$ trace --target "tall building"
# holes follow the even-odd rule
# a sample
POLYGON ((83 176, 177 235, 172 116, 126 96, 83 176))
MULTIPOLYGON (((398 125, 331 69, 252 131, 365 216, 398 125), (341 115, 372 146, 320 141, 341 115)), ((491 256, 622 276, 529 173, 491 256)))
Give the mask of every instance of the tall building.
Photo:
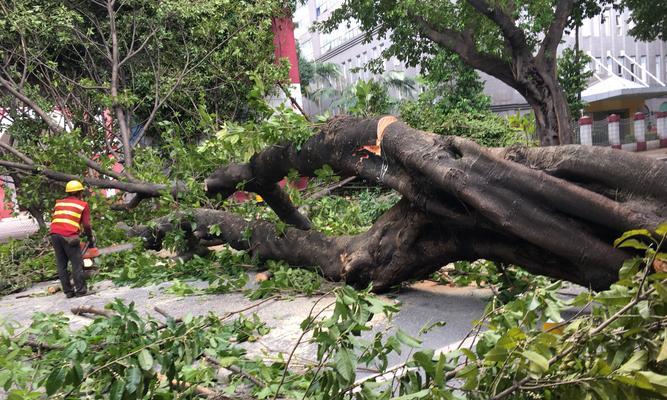
MULTIPOLYGON (((665 41, 646 43, 635 40, 628 32, 632 27, 629 22, 629 13, 608 9, 600 15, 585 21, 579 32, 579 47, 592 57, 591 68, 595 74, 590 83, 592 87, 599 83, 601 87, 593 91, 595 95, 582 97, 590 102, 588 110, 599 118, 611 111, 618 111, 622 118, 627 118, 637 111, 652 112, 661 110, 667 112, 667 102, 665 86, 667 79, 667 54, 665 41), (622 96, 625 89, 627 96, 622 96)), ((370 60, 378 57, 391 43, 386 39, 374 39, 369 43, 363 43, 364 37, 355 21, 344 23, 331 33, 310 32, 315 21, 326 20, 334 10, 342 4, 343 0, 309 0, 304 4, 298 7, 294 15, 295 35, 303 56, 309 60, 338 64, 342 73, 336 84, 342 87, 353 84, 360 79, 368 79, 373 76, 369 71, 356 71, 370 60)), ((485 93, 490 96, 493 111, 512 114, 518 110, 529 110, 529 106, 520 94, 502 82, 486 74, 479 72, 481 78, 485 83, 485 93)), ((400 70, 412 77, 418 73, 418 69, 408 68, 397 59, 384 60, 385 71, 400 70)), ((575 30, 565 34, 561 48, 575 46, 575 30)))
MULTIPOLYGON (((326 20, 336 8, 342 4, 344 0, 308 0, 305 4, 298 6, 293 17, 295 25, 295 37, 298 43, 302 55, 306 60, 339 65, 341 75, 334 84, 340 89, 353 85, 360 80, 367 80, 377 76, 373 73, 361 69, 365 64, 372 60, 380 57, 382 53, 391 43, 386 39, 382 40, 375 38, 369 43, 363 43, 364 37, 356 22, 342 23, 337 29, 330 33, 310 32, 314 22, 326 20)), ((384 71, 400 71, 411 77, 416 76, 420 71, 415 68, 408 68, 393 56, 390 60, 384 60, 384 71)), ((327 108, 327 104, 315 104, 305 99, 304 104, 308 112, 322 112, 327 108)), ((392 95, 399 98, 404 95, 399 91, 392 91, 392 95)))

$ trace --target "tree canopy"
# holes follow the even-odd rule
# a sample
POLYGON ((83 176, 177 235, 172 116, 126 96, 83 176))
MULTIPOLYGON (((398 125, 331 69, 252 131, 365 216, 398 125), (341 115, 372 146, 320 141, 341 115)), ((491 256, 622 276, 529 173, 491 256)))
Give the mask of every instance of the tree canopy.
MULTIPOLYGON (((36 112, 52 131, 60 129, 47 115, 55 108, 63 112, 66 127, 102 136, 106 129, 99 117, 108 109, 113 122, 110 129, 120 142, 127 166, 131 165, 131 147, 144 133, 155 134, 154 121, 178 124, 194 137, 201 135, 206 128, 195 123, 206 113, 226 118, 243 118, 249 111, 244 105, 252 84, 251 73, 267 76, 274 73, 271 18, 279 13, 281 3, 277 1, 254 2, 209 0, 194 2, 167 1, 31 1, 9 1, 0 8, 0 86, 4 104, 15 123, 32 117, 24 112, 26 106, 36 112)), ((15 128, 17 138, 26 137, 24 128, 15 128)))

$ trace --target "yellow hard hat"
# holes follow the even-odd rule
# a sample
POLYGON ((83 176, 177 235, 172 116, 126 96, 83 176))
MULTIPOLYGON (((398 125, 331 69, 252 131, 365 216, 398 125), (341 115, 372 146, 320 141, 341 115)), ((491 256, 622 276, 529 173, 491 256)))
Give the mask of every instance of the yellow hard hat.
POLYGON ((76 192, 84 190, 84 188, 81 182, 77 180, 71 180, 73 181, 69 181, 66 185, 66 190, 65 190, 67 193, 76 192))

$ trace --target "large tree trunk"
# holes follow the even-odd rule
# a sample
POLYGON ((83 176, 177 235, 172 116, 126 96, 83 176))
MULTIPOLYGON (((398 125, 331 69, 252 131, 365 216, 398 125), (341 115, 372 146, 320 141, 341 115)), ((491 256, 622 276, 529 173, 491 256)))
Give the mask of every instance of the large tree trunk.
POLYGON ((556 74, 543 67, 532 67, 523 73, 523 78, 518 81, 516 87, 524 96, 534 112, 536 132, 542 146, 551 146, 565 144, 572 144, 572 135, 571 118, 565 94, 562 88, 557 82, 556 74))
POLYGON ((282 259, 296 266, 318 266, 327 278, 361 286, 373 283, 375 290, 385 290, 406 280, 424 277, 450 261, 486 259, 523 266, 529 271, 599 289, 605 288, 615 281, 622 262, 633 254, 611 246, 613 240, 627 230, 637 228, 654 229, 667 215, 667 165, 639 155, 603 148, 572 146, 529 148, 486 149, 465 138, 437 135, 412 129, 398 121, 342 117, 331 120, 321 132, 299 147, 287 144, 273 146, 254 156, 249 163, 225 165, 205 180, 208 195, 232 194, 241 182, 252 182, 246 188, 259 193, 284 221, 295 226, 281 233, 266 221, 248 221, 224 211, 202 209, 157 220, 154 228, 136 227, 131 233, 146 237, 148 246, 159 249, 165 232, 174 228, 174 220, 201 246, 216 243, 226 243, 264 259, 282 259), (377 221, 368 232, 355 236, 329 237, 311 230, 307 217, 299 213, 276 183, 292 169, 309 176, 326 163, 342 176, 356 175, 394 189, 403 195, 403 199, 377 221), (208 227, 219 223, 222 234, 213 238, 208 227), (250 239, 243 235, 249 229, 253 232, 250 239))

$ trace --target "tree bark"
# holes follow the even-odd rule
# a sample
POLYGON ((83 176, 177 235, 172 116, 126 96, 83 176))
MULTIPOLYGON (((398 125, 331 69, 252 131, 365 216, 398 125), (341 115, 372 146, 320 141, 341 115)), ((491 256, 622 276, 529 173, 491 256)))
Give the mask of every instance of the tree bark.
POLYGON ((273 146, 255 155, 248 164, 231 164, 220 168, 205 181, 209 196, 232 194, 241 182, 252 182, 252 190, 261 194, 272 193, 265 199, 282 220, 294 225, 282 233, 267 221, 249 221, 225 211, 202 209, 161 218, 149 226, 134 227, 130 234, 144 237, 148 247, 159 248, 166 232, 180 226, 198 247, 223 242, 263 259, 281 259, 295 266, 318 266, 325 277, 359 286, 371 284, 380 292, 407 280, 423 278, 451 261, 485 259, 522 266, 531 272, 569 281, 597 289, 605 288, 615 281, 620 265, 634 253, 612 247, 612 242, 625 231, 637 228, 655 229, 667 216, 667 165, 640 155, 603 148, 568 146, 541 148, 516 147, 501 149, 486 149, 465 138, 437 135, 412 129, 399 121, 340 117, 326 123, 319 133, 300 146, 285 144, 273 146), (326 163, 343 177, 358 176, 401 192, 403 198, 365 233, 354 236, 328 237, 311 229, 307 218, 299 213, 284 192, 275 185, 292 169, 310 177, 326 163), (218 224, 222 232, 221 236, 210 236, 208 227, 218 224))
POLYGON ((522 94, 534 112, 536 133, 541 146, 551 146, 573 143, 571 119, 565 93, 557 81, 556 72, 550 72, 544 66, 531 66, 513 86, 518 91, 522 94))

